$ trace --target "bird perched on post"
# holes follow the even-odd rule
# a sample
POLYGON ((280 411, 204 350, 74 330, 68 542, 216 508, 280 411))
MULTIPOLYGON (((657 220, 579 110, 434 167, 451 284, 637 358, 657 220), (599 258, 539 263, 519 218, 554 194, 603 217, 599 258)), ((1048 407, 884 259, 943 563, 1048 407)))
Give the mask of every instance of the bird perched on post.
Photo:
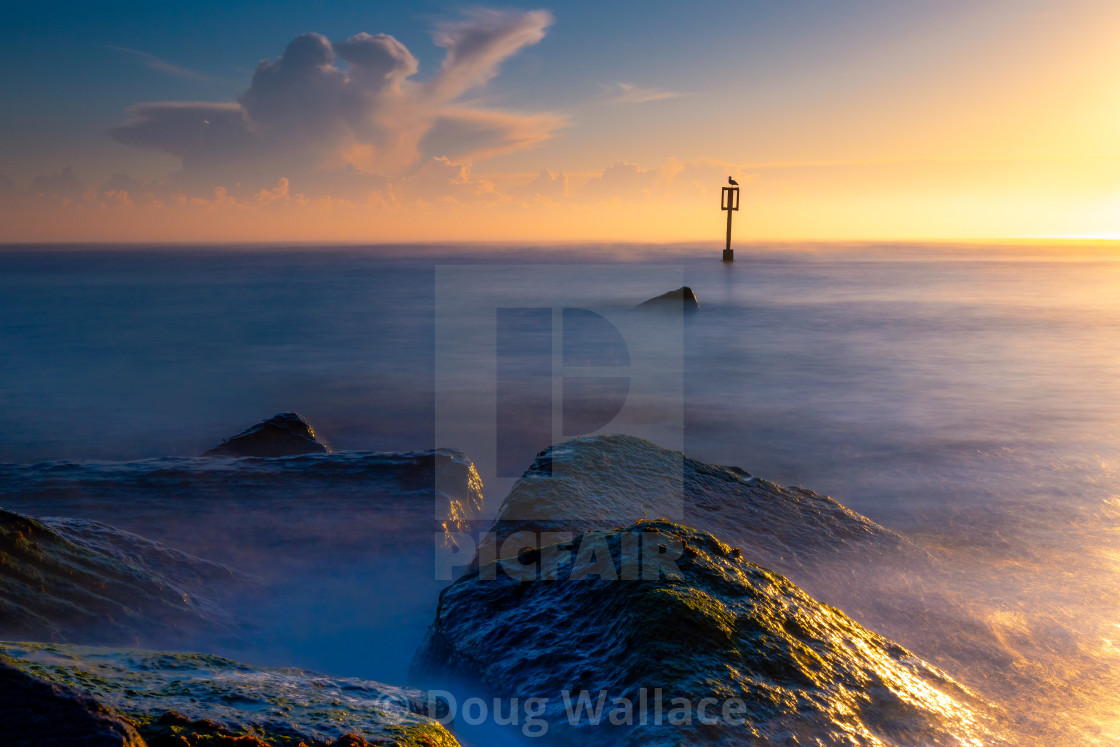
POLYGON ((728 183, 732 186, 739 186, 738 182, 734 180, 730 175, 728 178, 728 183))

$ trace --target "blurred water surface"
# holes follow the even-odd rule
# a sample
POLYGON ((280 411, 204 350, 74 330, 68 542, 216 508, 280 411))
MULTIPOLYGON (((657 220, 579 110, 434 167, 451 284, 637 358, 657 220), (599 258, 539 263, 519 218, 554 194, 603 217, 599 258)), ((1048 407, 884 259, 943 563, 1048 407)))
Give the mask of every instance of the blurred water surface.
MULTIPOLYGON (((483 248, 479 247, 122 248, 118 247, 8 247, 0 253, 0 462, 76 459, 118 460, 196 453, 275 412, 295 410, 307 416, 335 449, 409 450, 470 444, 434 444, 434 268, 458 264, 540 265, 542 284, 550 283, 545 264, 586 264, 579 290, 609 304, 634 304, 670 289, 596 280, 596 266, 647 261, 679 267, 703 308, 685 321, 684 441, 686 454, 705 461, 738 465, 758 476, 819 491, 915 539, 949 562, 953 592, 975 609, 976 624, 1008 644, 1008 667, 1034 683, 1000 691, 1006 671, 970 672, 1015 711, 1050 688, 1049 719, 1059 733, 1105 744, 1120 739, 1116 721, 1120 634, 1120 471, 1120 262, 1107 251, 1057 247, 793 246, 738 251, 735 264, 719 263, 718 251, 644 247, 483 248)), ((486 494, 491 512, 505 496, 486 494)))

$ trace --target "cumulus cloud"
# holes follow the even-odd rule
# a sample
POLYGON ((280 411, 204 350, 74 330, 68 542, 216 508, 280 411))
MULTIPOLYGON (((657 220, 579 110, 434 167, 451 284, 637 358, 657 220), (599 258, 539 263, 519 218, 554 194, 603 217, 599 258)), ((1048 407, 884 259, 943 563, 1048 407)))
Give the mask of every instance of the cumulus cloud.
POLYGON ((478 205, 495 204, 504 201, 504 196, 499 193, 490 181, 473 177, 469 166, 454 162, 446 158, 438 157, 424 163, 419 169, 401 180, 396 195, 405 200, 426 203, 443 203, 449 205, 478 205))
POLYGON ((526 185, 510 189, 511 193, 518 196, 530 198, 537 201, 552 202, 561 202, 569 196, 569 178, 564 172, 554 173, 547 169, 542 169, 536 177, 526 185))
POLYGON ((381 186, 378 180, 397 179, 438 157, 464 163, 541 142, 566 123, 553 114, 503 111, 459 102, 461 95, 490 81, 507 58, 542 39, 552 19, 549 13, 477 10, 456 21, 437 26, 433 40, 447 51, 439 71, 424 83, 410 80, 420 70, 416 57, 399 41, 390 35, 361 33, 336 43, 314 32, 295 37, 278 58, 260 62, 246 91, 234 103, 162 102, 140 104, 129 108, 130 120, 112 129, 112 137, 127 145, 152 148, 177 156, 182 162, 181 181, 188 186, 208 189, 218 183, 251 194, 284 178, 303 192, 329 191, 332 184, 347 183, 356 188, 381 186))
POLYGON ((620 161, 605 169, 600 176, 593 177, 583 185, 578 194, 583 200, 592 201, 612 200, 619 201, 632 201, 636 199, 648 199, 664 184, 664 178, 660 169, 645 169, 634 163, 620 161))

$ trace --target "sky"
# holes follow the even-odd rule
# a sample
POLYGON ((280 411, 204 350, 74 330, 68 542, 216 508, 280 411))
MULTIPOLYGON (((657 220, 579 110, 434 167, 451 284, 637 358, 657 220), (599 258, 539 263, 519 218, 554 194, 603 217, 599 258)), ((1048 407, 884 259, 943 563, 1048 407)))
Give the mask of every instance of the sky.
POLYGON ((719 242, 725 230, 719 195, 729 175, 743 185, 735 241, 1004 239, 1064 237, 1120 238, 1120 4, 1112 0, 820 0, 701 2, 669 0, 478 4, 274 0, 270 2, 62 3, 6 4, 0 22, 0 242, 549 242, 564 241, 719 242))

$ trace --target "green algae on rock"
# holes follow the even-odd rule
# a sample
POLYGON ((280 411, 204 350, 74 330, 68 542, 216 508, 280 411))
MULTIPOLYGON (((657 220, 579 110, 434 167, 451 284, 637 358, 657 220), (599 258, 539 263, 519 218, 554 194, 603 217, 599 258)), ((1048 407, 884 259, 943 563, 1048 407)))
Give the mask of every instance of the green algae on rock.
POLYGON ((352 678, 333 678, 295 668, 273 669, 254 667, 215 655, 108 649, 37 643, 0 642, 0 652, 17 668, 39 680, 80 690, 133 722, 150 747, 167 744, 242 745, 262 744, 277 747, 296 747, 302 742, 308 745, 355 745, 369 744, 405 747, 457 747, 458 742, 444 727, 426 716, 429 698, 423 692, 352 678))
POLYGON ((442 593, 436 618, 413 664, 418 673, 460 676, 478 683, 497 698, 546 699, 550 738, 557 743, 644 745, 824 745, 969 745, 985 743, 991 736, 980 713, 988 706, 946 675, 894 643, 860 626, 841 612, 815 600, 783 577, 746 561, 712 535, 663 521, 642 521, 621 531, 584 533, 570 544, 540 551, 557 558, 553 580, 522 581, 487 564, 466 574, 442 593), (681 547, 675 572, 653 580, 613 581, 595 577, 573 578, 575 548, 589 541, 608 548, 617 568, 625 561, 626 546, 642 533, 657 533, 662 544, 681 547), (637 713, 635 704, 652 702, 656 694, 668 712, 675 698, 695 709, 706 700, 713 705, 702 723, 694 710, 687 723, 654 722, 652 715, 637 713), (581 695, 606 705, 596 725, 587 710, 573 720, 571 706, 581 695), (736 702, 729 715, 721 706, 736 702))
POLYGON ((516 553, 525 542, 507 542, 516 532, 581 532, 626 526, 642 518, 666 518, 709 533, 738 549, 746 559, 784 575, 814 597, 844 610, 850 616, 979 687, 986 685, 972 663, 980 661, 993 668, 1008 668, 1012 659, 1003 642, 976 629, 974 615, 955 598, 949 569, 926 549, 827 496, 806 489, 776 484, 733 466, 710 465, 634 436, 618 434, 577 438, 558 443, 541 452, 512 489, 491 526, 492 545, 479 544, 481 557, 516 553))
POLYGON ((133 725, 109 708, 77 689, 39 679, 19 670, 0 657, 0 741, 7 747, 42 747, 46 745, 64 745, 68 747, 145 747, 145 743, 133 725))
MULTIPOLYGON (((169 580, 168 576, 213 581, 217 575, 232 581, 237 576, 231 569, 149 542, 134 542, 137 555, 107 552, 109 545, 83 541, 81 531, 96 531, 103 538, 111 533, 111 527, 64 523, 62 519, 58 530, 44 522, 0 509, 0 630, 5 636, 63 640, 81 638, 106 642, 134 642, 146 635, 159 635, 163 640, 188 638, 200 631, 236 634, 240 624, 217 605, 196 593, 196 586, 169 580), (162 558, 159 569, 155 568, 157 555, 162 558), (148 553, 146 562, 139 556, 148 553)), ((126 539, 141 539, 129 534, 126 539)))

